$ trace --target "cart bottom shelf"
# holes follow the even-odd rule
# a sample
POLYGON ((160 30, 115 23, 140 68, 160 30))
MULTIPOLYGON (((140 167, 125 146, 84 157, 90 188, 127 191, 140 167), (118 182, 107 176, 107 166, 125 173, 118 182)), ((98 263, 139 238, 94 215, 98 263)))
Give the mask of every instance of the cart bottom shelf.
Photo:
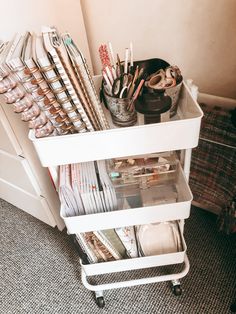
POLYGON ((146 284, 155 283, 159 282, 170 281, 177 284, 173 284, 178 286, 179 279, 180 279, 187 275, 190 266, 187 254, 185 254, 183 263, 181 264, 182 268, 180 271, 171 273, 169 268, 165 265, 165 269, 161 271, 166 273, 164 274, 160 274, 156 275, 156 274, 150 277, 144 277, 136 279, 129 279, 133 277, 128 274, 122 273, 122 279, 127 276, 128 279, 119 281, 119 280, 107 283, 100 283, 102 281, 98 278, 94 278, 100 282, 96 285, 93 277, 91 281, 91 277, 87 275, 83 266, 81 270, 81 276, 83 285, 89 290, 94 291, 98 291, 96 292, 107 290, 119 288, 135 286, 146 284))

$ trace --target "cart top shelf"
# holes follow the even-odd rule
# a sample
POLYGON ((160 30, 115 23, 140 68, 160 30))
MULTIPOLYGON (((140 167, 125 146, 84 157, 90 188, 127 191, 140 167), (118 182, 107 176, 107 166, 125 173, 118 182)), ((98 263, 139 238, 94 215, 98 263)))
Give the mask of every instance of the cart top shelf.
POLYGON ((203 114, 198 104, 193 98, 186 84, 184 83, 181 90, 180 98, 178 104, 178 110, 177 115, 167 122, 158 123, 146 125, 136 125, 131 127, 115 128, 111 123, 111 129, 107 130, 83 133, 42 138, 39 139, 35 138, 33 130, 29 131, 29 138, 32 142, 37 152, 42 165, 45 167, 73 163, 127 156, 175 150, 192 148, 197 146, 200 128, 201 119, 203 114))

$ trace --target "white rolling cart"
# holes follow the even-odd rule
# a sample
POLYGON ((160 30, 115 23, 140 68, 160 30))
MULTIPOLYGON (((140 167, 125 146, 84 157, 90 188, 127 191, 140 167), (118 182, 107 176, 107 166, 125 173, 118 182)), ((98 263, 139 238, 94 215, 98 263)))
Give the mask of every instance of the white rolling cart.
MULTIPOLYGON (((178 220, 183 244, 183 251, 174 253, 126 259, 85 265, 81 263, 81 269, 82 281, 85 287, 95 292, 96 300, 99 307, 104 307, 103 290, 167 281, 172 281, 173 292, 177 295, 182 293, 179 280, 189 272, 189 264, 184 237, 184 220, 189 217, 192 197, 188 184, 192 147, 197 147, 201 120, 203 114, 197 102, 192 96, 188 87, 184 82, 180 96, 177 115, 167 122, 121 128, 112 128, 108 130, 36 139, 30 130, 29 137, 32 141, 43 166, 49 168, 58 165, 105 159, 170 151, 181 151, 181 161, 177 168, 177 177, 176 188, 178 193, 177 202, 137 208, 125 209, 109 212, 72 217, 65 217, 63 206, 60 214, 64 221, 69 234, 137 225, 174 220, 178 220), (95 285, 90 284, 87 277, 98 275, 142 269, 167 265, 179 264, 183 264, 182 272, 152 277, 95 285)), ((99 87, 100 79, 95 77, 95 82, 99 87)))

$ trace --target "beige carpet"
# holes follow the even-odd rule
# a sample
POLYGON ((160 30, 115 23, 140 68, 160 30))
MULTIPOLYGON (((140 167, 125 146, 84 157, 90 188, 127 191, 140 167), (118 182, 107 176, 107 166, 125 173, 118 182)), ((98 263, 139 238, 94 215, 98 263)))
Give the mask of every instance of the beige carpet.
MULTIPOLYGON (((0 215, 1 227, 0 231, 1 255, 0 261, 1 265, 0 274, 1 289, 0 296, 0 314, 19 314, 28 313, 32 314, 51 313, 60 314, 73 313, 112 313, 117 314, 132 313, 156 313, 167 314, 171 313, 184 314, 230 314, 229 307, 235 296, 234 291, 236 280, 235 237, 224 236, 216 231, 215 216, 199 209, 192 208, 191 216, 186 222, 185 235, 191 267, 188 275, 181 281, 183 292, 179 298, 173 295, 167 282, 106 291, 105 296, 106 305, 104 309, 99 309, 94 300, 93 293, 87 290, 82 284, 80 278, 80 269, 77 256, 72 245, 67 236, 66 231, 61 233, 56 229, 50 227, 4 201, 0 199, 0 215)), ((151 275, 155 270, 146 270, 144 275, 151 275)), ((140 271, 128 276, 130 277, 140 275, 140 271)), ((123 279, 123 274, 118 274, 119 279, 123 279)), ((107 281, 111 276, 106 276, 107 281)))

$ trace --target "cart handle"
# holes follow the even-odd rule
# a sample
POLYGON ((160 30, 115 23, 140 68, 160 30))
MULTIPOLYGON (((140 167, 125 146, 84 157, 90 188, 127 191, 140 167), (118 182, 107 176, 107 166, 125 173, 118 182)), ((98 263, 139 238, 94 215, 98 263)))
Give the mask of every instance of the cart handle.
POLYGON ((117 282, 110 283, 106 284, 96 285, 89 284, 87 280, 87 276, 83 268, 81 270, 81 277, 83 285, 88 289, 92 291, 97 291, 113 289, 127 287, 140 285, 145 284, 160 282, 167 281, 177 280, 184 277, 188 272, 190 267, 188 258, 186 254, 185 253, 184 262, 185 266, 183 270, 179 273, 165 275, 159 276, 150 277, 132 280, 117 282))

